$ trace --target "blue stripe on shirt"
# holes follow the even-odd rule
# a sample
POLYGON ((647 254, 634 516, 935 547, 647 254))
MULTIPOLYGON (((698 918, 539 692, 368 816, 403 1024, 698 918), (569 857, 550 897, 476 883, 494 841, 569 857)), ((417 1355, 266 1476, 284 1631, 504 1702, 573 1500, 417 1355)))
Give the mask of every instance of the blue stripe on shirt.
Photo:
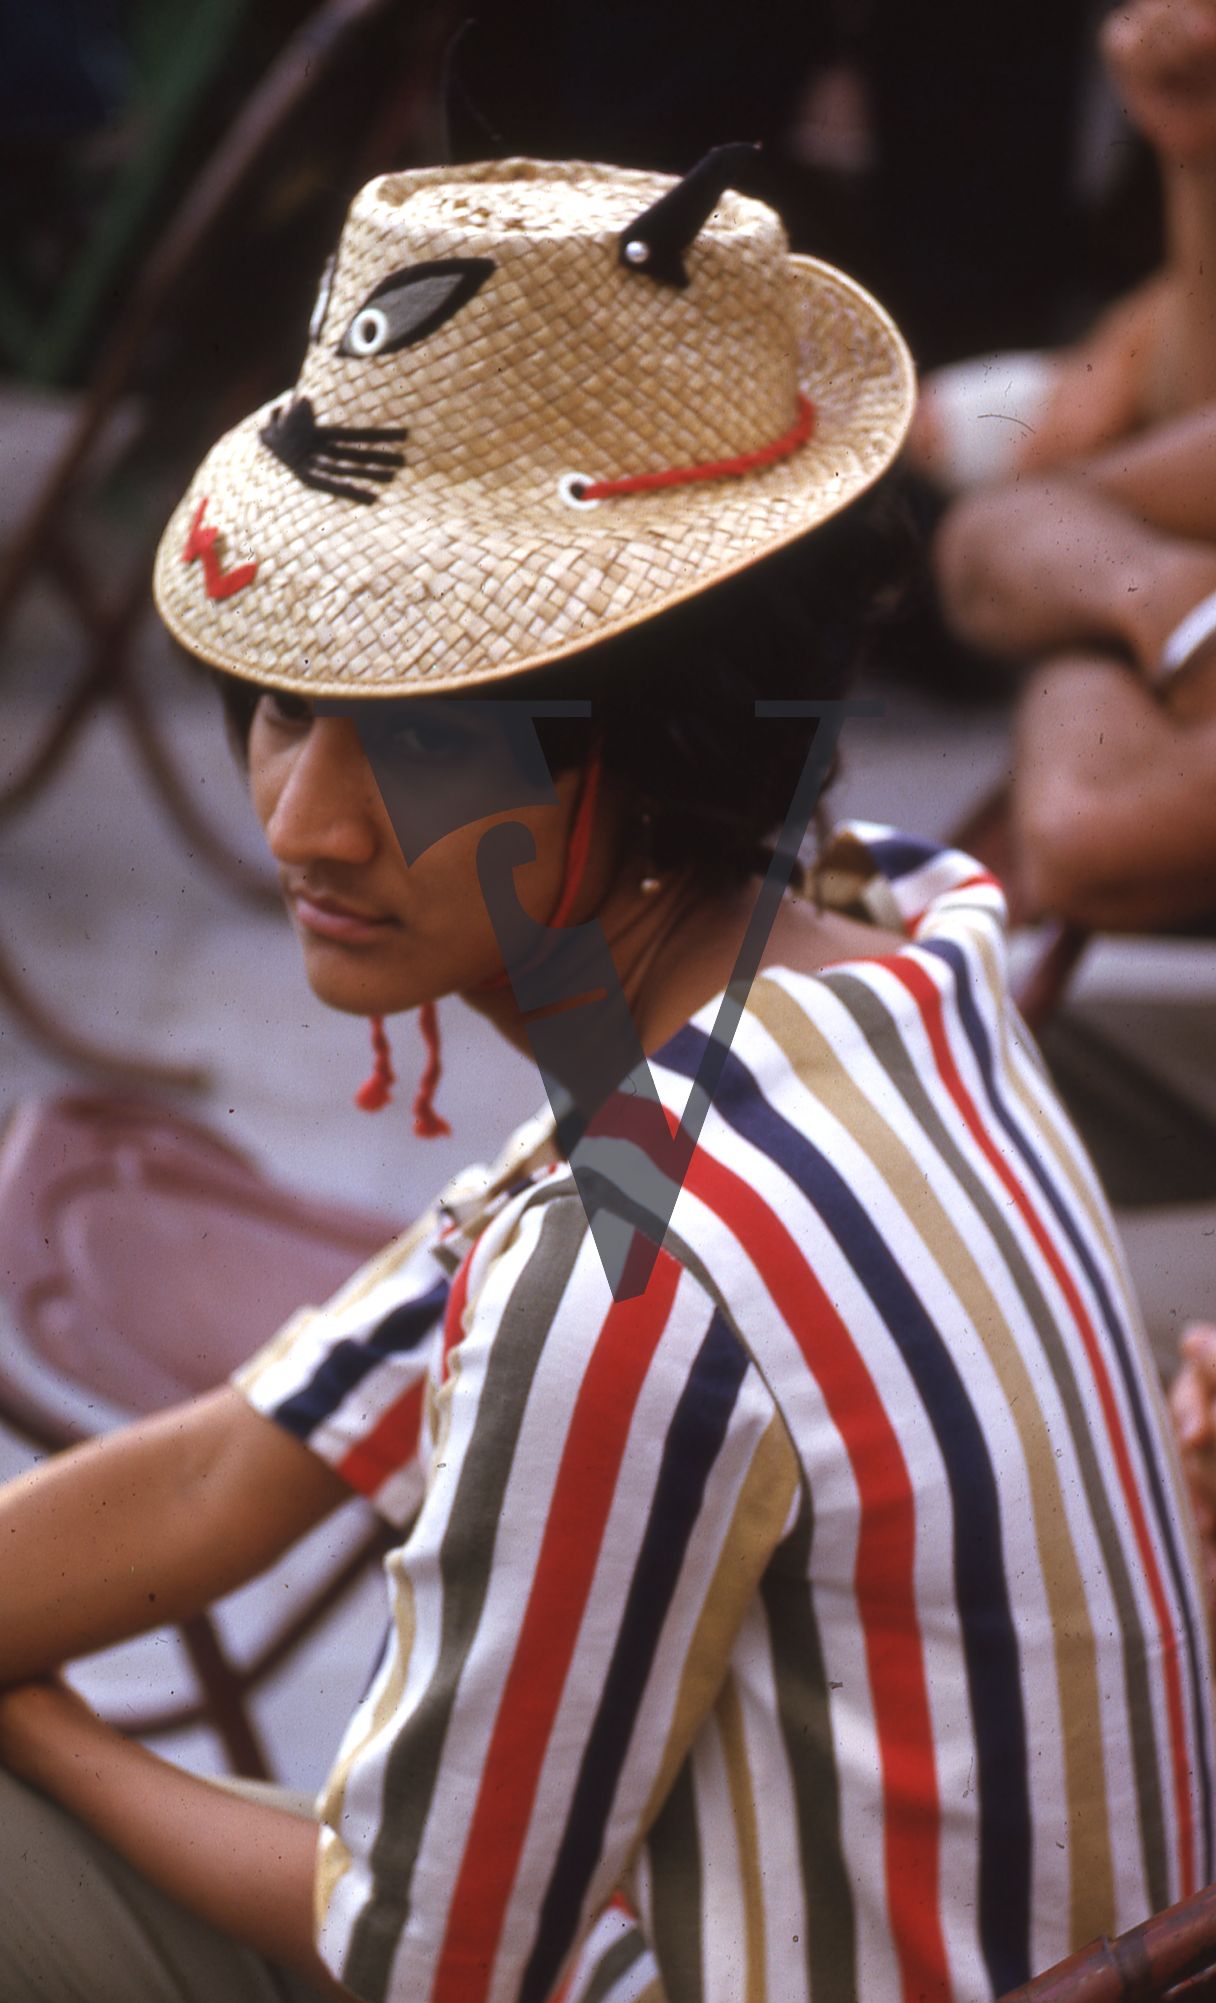
POLYGON ((959 947, 947 941, 934 941, 925 948, 949 966, 958 998, 960 1018, 983 1082, 994 1119, 1011 1140, 1036 1183, 1080 1265, 1096 1299, 1104 1329, 1109 1338, 1133 1421, 1160 1541, 1165 1553, 1175 1598, 1175 1619, 1181 1623, 1186 1645, 1193 1740, 1199 1751, 1198 1767, 1203 1806, 1203 1883, 1211 1880, 1213 1864, 1210 1724, 1191 1598, 1171 1512, 1163 1490, 1160 1467, 1144 1407, 1141 1379, 1130 1358, 1128 1333, 1116 1311, 1102 1273, 1065 1198, 1024 1128, 1012 1113, 998 1085, 993 1050, 970 987, 966 956, 959 947))
MULTIPOLYGON (((908 1369, 934 1433, 950 1489, 954 1530, 955 1596, 962 1636, 979 1770, 980 1816, 979 1900, 981 1944, 996 1996, 1030 1978, 1031 1825, 1028 1782, 1029 1763, 1016 1632, 1008 1599, 997 1485, 986 1441, 946 1342, 861 1202, 823 1152, 766 1101, 753 1075, 732 1051, 728 1057, 715 1103, 716 1113, 789 1176, 817 1211, 874 1304, 908 1369)), ((693 1078, 707 1038, 689 1024, 662 1048, 662 1063, 693 1078)))
POLYGON ((449 1293, 449 1281, 440 1278, 426 1293, 394 1307, 368 1335, 341 1340, 326 1356, 309 1382, 272 1410, 274 1419, 302 1440, 306 1440, 356 1386, 389 1357, 406 1353, 418 1346, 443 1316, 449 1293))
POLYGON ((588 1883, 600 1855, 607 1821, 656 1651, 711 1470, 720 1450, 749 1364, 746 1354, 722 1315, 715 1310, 671 1420, 656 1481, 651 1508, 596 1714, 585 1746, 563 1836, 541 1910, 538 1933, 520 1990, 520 2003, 545 2003, 575 1938, 588 1883))

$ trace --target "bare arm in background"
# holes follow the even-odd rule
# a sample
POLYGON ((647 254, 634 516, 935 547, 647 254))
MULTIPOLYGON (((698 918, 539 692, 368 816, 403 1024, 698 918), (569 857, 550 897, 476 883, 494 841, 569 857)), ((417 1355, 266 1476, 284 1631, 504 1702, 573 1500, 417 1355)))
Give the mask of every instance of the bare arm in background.
POLYGON ((1018 716, 1013 806, 1020 886, 1031 905, 1103 929, 1143 929, 1182 923, 1216 909, 1216 647, 1159 693, 1153 685, 1166 639, 1187 611, 1216 590, 1216 416, 1216 410, 1182 419, 1063 474, 982 491, 956 504, 944 520, 935 555, 947 620, 969 642, 991 652, 1040 662, 1024 693, 1018 716))

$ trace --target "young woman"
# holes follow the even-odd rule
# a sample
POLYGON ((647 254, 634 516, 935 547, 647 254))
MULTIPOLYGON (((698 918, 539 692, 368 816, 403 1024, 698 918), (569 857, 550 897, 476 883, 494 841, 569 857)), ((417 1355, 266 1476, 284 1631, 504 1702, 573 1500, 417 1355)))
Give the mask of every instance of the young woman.
POLYGON ((39 1470, 0 1502, 1 1996, 52 1998, 312 1996, 739 2003, 998 1996, 1096 1932, 1121 1929, 1211 1876, 1211 1763, 1202 1612, 1177 1474, 1104 1202, 1005 995, 998 888, 964 858, 873 829, 847 831, 757 934, 749 915, 787 877, 791 801, 806 804, 807 705, 834 701, 869 590, 833 517, 871 486, 899 448, 913 399, 905 350, 880 309, 838 272, 788 255, 775 216, 726 189, 730 154, 675 184, 601 167, 522 162, 390 176, 358 197, 319 302, 298 390, 220 442, 169 526, 157 566, 158 603, 177 638, 220 670, 315 992, 373 1020, 459 991, 538 1057, 553 1112, 468 1176, 324 1310, 305 1309, 225 1390, 39 1470), (184 1776, 96 1720, 52 1675, 71 1656, 195 1608, 252 1576, 356 1486, 401 1532, 386 1565, 391 1633, 313 1816, 184 1776))

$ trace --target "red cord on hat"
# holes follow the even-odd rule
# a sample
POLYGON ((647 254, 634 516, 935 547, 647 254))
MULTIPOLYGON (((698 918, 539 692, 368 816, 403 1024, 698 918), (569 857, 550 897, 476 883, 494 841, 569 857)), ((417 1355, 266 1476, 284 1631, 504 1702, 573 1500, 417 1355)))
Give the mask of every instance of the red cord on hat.
MULTIPOLYGON (((550 928, 564 925, 577 898, 588 862, 595 809, 602 768, 600 747, 598 743, 592 749, 585 768, 567 847, 562 884, 553 910, 547 922, 550 928)), ((479 984, 480 992, 500 990, 510 986, 510 976, 505 970, 479 984)))
POLYGON ((754 451, 731 459, 595 482, 582 482, 571 490, 578 501, 592 502, 612 497, 752 472, 789 456, 810 438, 816 419, 815 405, 799 392, 797 398, 798 417, 794 425, 781 437, 754 451))

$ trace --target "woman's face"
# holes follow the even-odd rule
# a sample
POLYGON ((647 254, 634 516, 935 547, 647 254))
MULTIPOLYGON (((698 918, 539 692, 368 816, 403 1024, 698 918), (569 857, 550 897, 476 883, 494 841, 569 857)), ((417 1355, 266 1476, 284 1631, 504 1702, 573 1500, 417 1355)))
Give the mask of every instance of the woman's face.
POLYGON ((251 791, 302 947, 307 978, 318 998, 337 1009, 362 1014, 389 1014, 447 994, 474 990, 500 973, 502 962, 475 865, 478 845, 487 829, 503 819, 524 824, 534 837, 536 858, 515 873, 519 902, 533 919, 543 923, 556 903, 562 883, 568 825, 579 777, 568 772, 554 782, 557 804, 519 806, 467 820, 426 845, 426 829, 447 825, 477 799, 492 798, 469 775, 502 765, 503 746, 489 741, 490 725, 460 704, 377 704, 375 754, 383 792, 349 715, 319 715, 300 697, 265 693, 254 712, 248 747, 251 791), (414 859, 407 863, 393 819, 414 859), (398 803, 391 818, 384 793, 398 803))

